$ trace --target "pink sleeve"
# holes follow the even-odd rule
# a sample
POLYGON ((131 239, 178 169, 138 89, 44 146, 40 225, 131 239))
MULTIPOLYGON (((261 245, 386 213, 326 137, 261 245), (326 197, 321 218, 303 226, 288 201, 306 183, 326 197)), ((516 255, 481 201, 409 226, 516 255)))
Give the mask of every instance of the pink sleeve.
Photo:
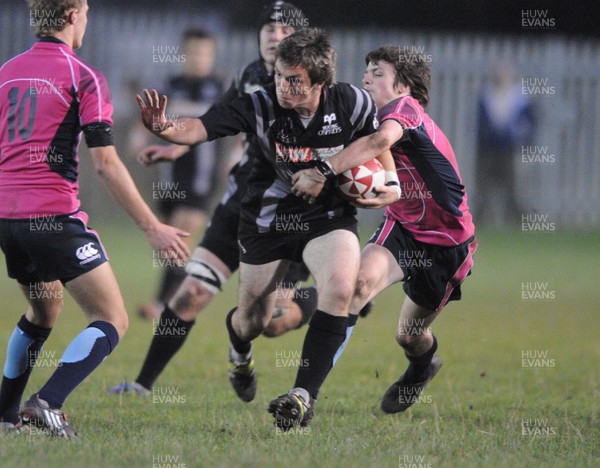
POLYGON ((395 120, 401 124, 404 129, 418 127, 423 121, 423 117, 424 115, 421 107, 414 98, 408 97, 399 101, 396 106, 387 113, 380 119, 382 123, 386 120, 390 119, 395 120))
POLYGON ((80 117, 82 126, 92 123, 103 122, 112 126, 113 122, 112 118, 113 108, 112 100, 107 80, 102 73, 87 66, 83 66, 79 69, 81 73, 80 77, 78 93, 80 100, 80 117))

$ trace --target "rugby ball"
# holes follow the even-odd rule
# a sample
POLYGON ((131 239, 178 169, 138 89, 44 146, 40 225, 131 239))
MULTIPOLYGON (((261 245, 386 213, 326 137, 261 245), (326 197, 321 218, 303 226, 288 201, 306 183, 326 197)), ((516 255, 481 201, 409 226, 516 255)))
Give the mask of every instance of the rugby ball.
POLYGON ((338 187, 344 196, 350 199, 354 199, 363 198, 361 199, 375 198, 377 195, 374 190, 375 187, 385 185, 386 176, 384 167, 376 158, 364 164, 346 171, 338 175, 338 187))

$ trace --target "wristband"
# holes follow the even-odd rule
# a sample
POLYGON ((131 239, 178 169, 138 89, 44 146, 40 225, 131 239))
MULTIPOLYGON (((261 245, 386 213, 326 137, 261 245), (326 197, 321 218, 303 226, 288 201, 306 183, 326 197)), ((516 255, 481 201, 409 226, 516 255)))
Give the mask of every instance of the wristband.
POLYGON ((331 180, 335 178, 337 174, 334 171, 331 165, 327 162, 319 160, 316 160, 314 166, 318 172, 326 178, 326 180, 331 180))
POLYGON ((399 200, 401 196, 401 189, 399 184, 399 180, 396 171, 386 171, 386 181, 385 185, 392 188, 397 194, 399 200))
POLYGON ((399 185, 399 181, 398 176, 396 171, 386 171, 385 174, 386 185, 399 185))

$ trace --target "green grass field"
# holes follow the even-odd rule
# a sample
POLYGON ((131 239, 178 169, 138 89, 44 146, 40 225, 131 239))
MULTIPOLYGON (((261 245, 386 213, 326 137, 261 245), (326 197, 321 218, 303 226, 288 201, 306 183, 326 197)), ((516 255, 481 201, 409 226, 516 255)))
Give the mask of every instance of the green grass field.
MULTIPOLYGON (((281 366, 278 357, 292 355, 300 349, 306 328, 276 339, 260 338, 255 345, 259 384, 257 399, 248 405, 237 400, 226 377, 227 339, 223 316, 236 301, 236 280, 232 280, 199 319, 187 343, 158 381, 151 398, 109 396, 105 388, 136 376, 152 335, 154 325, 131 314, 130 332, 106 362, 70 396, 65 408, 80 436, 77 442, 47 439, 41 436, 0 436, 0 466, 89 467, 232 467, 236 466, 411 467, 546 467, 600 466, 600 343, 599 288, 600 243, 597 233, 479 233, 480 245, 473 274, 463 285, 463 301, 450 304, 434 325, 444 366, 418 403, 402 415, 384 415, 378 408, 379 397, 404 369, 407 361, 393 339, 399 306, 405 295, 398 285, 378 296, 373 313, 358 324, 347 350, 322 389, 314 421, 310 429, 287 435, 278 434, 266 409, 269 400, 292 387, 296 368, 281 366)), ((160 272, 152 267, 152 255, 142 235, 129 226, 100 229, 130 312, 151 293, 160 272)), ((53 364, 69 341, 86 325, 83 316, 70 299, 44 349, 45 365, 34 370, 26 395, 38 389, 53 370, 53 364)), ((25 305, 15 283, 7 280, 2 263, 1 279, 0 358, 4 361, 5 345, 25 305)))

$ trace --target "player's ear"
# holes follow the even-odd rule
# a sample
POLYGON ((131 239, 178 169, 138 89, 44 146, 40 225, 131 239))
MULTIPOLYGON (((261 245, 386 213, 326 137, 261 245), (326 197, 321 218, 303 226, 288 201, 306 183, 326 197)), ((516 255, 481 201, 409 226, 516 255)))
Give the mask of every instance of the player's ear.
POLYGON ((411 94, 411 90, 410 86, 405 84, 401 82, 395 84, 394 89, 395 92, 399 94, 403 94, 406 93, 411 94))
POLYGON ((77 18, 79 12, 77 9, 73 8, 67 12, 65 16, 66 18, 66 23, 69 24, 74 24, 77 18))
POLYGON ((315 89, 318 93, 320 93, 324 85, 324 83, 315 83, 311 85, 311 88, 315 89))

